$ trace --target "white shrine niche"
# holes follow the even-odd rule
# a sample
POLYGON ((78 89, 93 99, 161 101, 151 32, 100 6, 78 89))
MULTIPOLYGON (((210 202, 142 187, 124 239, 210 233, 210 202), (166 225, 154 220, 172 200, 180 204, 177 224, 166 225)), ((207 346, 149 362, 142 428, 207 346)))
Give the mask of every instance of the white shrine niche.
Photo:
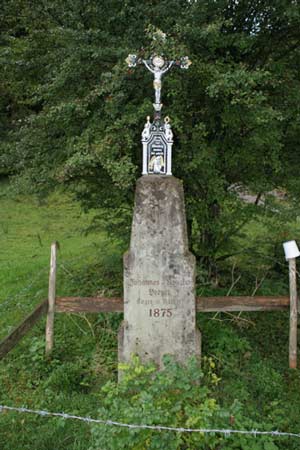
POLYGON ((151 124, 149 115, 142 134, 143 154, 143 166, 142 175, 172 175, 172 155, 173 135, 168 117, 166 117, 163 124, 158 119, 151 124))

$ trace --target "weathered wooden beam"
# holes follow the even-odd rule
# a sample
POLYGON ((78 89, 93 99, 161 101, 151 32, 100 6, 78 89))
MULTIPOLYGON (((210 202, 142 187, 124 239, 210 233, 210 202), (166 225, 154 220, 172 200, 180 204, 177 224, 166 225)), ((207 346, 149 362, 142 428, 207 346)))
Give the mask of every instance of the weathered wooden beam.
POLYGON ((257 297, 245 296, 222 296, 218 297, 197 297, 197 312, 223 312, 256 311, 263 311, 284 310, 288 309, 290 304, 289 297, 286 296, 282 297, 256 296, 257 297))
MULTIPOLYGON (((219 312, 250 311, 261 311, 284 310, 288 309, 290 302, 289 297, 245 297, 235 296, 227 297, 198 297, 197 299, 196 307, 198 312, 219 312)), ((123 298, 85 297, 56 297, 55 311, 61 313, 67 312, 72 313, 78 313, 82 312, 89 313, 112 312, 123 312, 123 298)))
POLYGON ((48 308, 48 300, 45 300, 37 306, 32 313, 27 316, 22 322, 22 323, 15 328, 11 333, 0 342, 0 358, 3 358, 9 351, 13 349, 26 333, 31 329, 44 313, 46 313, 48 308))
POLYGON ((112 312, 123 312, 123 298, 114 298, 92 297, 57 297, 55 305, 55 312, 64 313, 78 313, 82 312, 89 313, 112 312))
MULTIPOLYGON (((289 297, 243 297, 235 296, 229 297, 198 297, 196 305, 198 312, 216 312, 261 311, 288 310, 290 303, 289 297)), ((55 312, 64 313, 82 313, 119 312, 123 312, 123 298, 85 297, 56 297, 55 312)), ((48 308, 48 298, 38 305, 33 312, 26 317, 19 326, 18 326, 5 338, 0 343, 0 358, 3 358, 9 351, 13 349, 22 338, 35 324, 43 314, 47 312, 48 308)))

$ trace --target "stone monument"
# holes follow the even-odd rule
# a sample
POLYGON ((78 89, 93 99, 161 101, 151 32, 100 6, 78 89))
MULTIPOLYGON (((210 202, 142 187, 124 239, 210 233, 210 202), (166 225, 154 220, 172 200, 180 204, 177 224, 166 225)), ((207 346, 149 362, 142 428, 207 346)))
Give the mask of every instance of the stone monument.
POLYGON ((168 354, 174 355, 177 361, 184 363, 192 355, 201 356, 201 337, 196 325, 195 280, 195 258, 189 251, 188 246, 183 187, 181 181, 172 176, 172 153, 173 137, 169 117, 161 118, 161 78, 173 65, 187 69, 191 63, 187 57, 183 57, 176 61, 167 61, 161 56, 155 55, 148 60, 139 59, 136 55, 129 55, 126 61, 130 68, 142 63, 154 76, 155 101, 154 105, 154 118, 151 124, 149 115, 142 134, 143 158, 142 177, 137 181, 134 211, 129 252, 124 255, 124 320, 119 332, 119 362, 129 362, 133 353, 139 355, 142 362, 153 361, 161 368, 163 355, 168 354))

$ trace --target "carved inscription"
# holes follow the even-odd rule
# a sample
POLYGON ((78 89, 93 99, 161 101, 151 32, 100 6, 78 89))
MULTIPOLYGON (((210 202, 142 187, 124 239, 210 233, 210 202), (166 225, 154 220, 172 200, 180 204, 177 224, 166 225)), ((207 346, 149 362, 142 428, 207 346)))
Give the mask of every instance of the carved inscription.
POLYGON ((136 304, 139 308, 143 308, 145 315, 154 319, 169 319, 180 314, 181 309, 185 307, 182 295, 179 295, 183 288, 188 290, 192 289, 193 283, 191 277, 185 274, 166 276, 163 280, 143 278, 139 276, 133 278, 129 278, 128 282, 129 286, 136 292, 136 304))
POLYGON ((158 286, 159 284, 159 280, 150 280, 134 279, 130 278, 129 281, 129 286, 158 286))
POLYGON ((171 317, 172 315, 172 311, 171 309, 161 308, 157 308, 153 309, 150 309, 149 312, 149 316, 152 317, 158 318, 161 317, 171 317))
POLYGON ((160 290, 151 288, 150 290, 149 288, 149 295, 152 296, 168 296, 170 295, 170 291, 168 290, 160 290))
MULTIPOLYGON (((192 287, 192 281, 190 277, 187 277, 182 276, 178 277, 166 277, 164 280, 164 285, 168 287, 185 286, 192 287)), ((129 286, 159 286, 161 281, 157 280, 143 279, 136 279, 130 278, 129 281, 129 286)))

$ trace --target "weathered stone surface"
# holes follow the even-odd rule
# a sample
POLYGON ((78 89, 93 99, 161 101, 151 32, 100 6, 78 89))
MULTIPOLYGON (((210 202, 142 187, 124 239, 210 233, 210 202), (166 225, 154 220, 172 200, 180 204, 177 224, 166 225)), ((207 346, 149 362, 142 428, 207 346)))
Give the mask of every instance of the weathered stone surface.
POLYGON ((195 318, 196 311, 195 302, 195 259, 188 249, 188 245, 183 190, 182 183, 174 177, 156 176, 144 176, 137 181, 134 215, 132 226, 130 249, 124 256, 124 322, 119 334, 119 361, 129 362, 132 354, 138 354, 143 362, 154 360, 160 367, 163 354, 173 354, 179 362, 185 362, 191 355, 200 355, 200 332, 196 329, 195 318))

